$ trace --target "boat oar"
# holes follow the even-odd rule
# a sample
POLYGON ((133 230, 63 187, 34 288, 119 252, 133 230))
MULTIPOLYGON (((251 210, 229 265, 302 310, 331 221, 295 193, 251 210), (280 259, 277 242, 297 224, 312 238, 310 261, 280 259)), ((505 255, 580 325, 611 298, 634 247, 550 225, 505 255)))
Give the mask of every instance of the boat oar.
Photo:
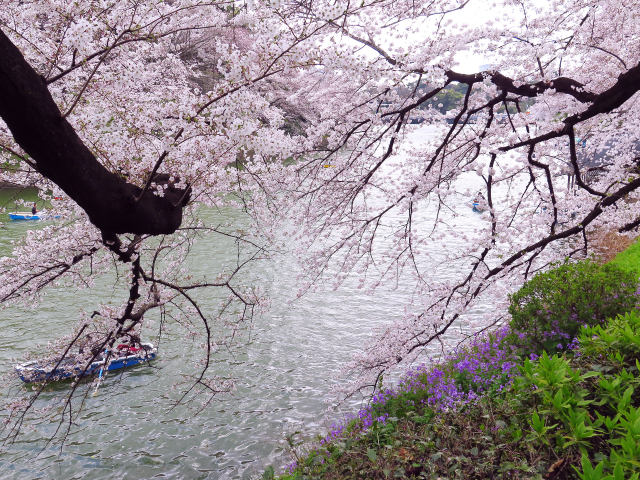
POLYGON ((93 396, 97 395, 97 391, 100 385, 103 374, 104 369, 107 359, 107 354, 108 350, 109 349, 105 350, 105 357, 102 365, 99 371, 99 375, 97 384, 93 393, 93 396))

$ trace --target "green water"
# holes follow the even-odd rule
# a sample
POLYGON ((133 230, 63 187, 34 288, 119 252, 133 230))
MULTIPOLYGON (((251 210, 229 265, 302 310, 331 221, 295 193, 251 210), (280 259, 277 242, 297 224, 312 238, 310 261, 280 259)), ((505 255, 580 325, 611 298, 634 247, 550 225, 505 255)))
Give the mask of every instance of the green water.
MULTIPOLYGON (((36 189, 32 188, 6 188, 4 189, 0 189, 0 209, 4 209, 6 212, 15 211, 30 211, 30 206, 32 203, 37 201, 39 210, 41 208, 42 200, 38 198, 36 189), (27 202, 28 206, 22 204, 23 202, 27 202)), ((6 217, 1 220, 4 221, 6 217)))
MULTIPOLYGON (((293 255, 284 254, 269 261, 254 263, 237 281, 263 288, 272 303, 268 313, 254 318, 249 328, 240 332, 233 348, 216 353, 210 373, 235 380, 235 389, 202 407, 202 396, 187 404, 172 407, 198 370, 202 354, 197 337, 186 337, 182 328, 174 322, 167 321, 153 368, 142 366, 108 376, 95 395, 88 395, 62 450, 45 442, 55 432, 69 384, 63 384, 45 391, 25 421, 22 435, 13 443, 0 449, 0 479, 128 479, 157 478, 190 479, 228 479, 257 477, 270 463, 280 469, 293 459, 287 450, 286 435, 300 430, 308 438, 327 429, 340 415, 326 412, 338 371, 367 341, 375 330, 401 317, 412 290, 402 285, 370 295, 357 287, 357 280, 347 282, 335 291, 321 287, 296 301, 298 262, 293 255), (54 406, 54 411, 42 416, 37 409, 54 406)), ((126 289, 114 286, 113 276, 107 275, 89 289, 52 288, 35 309, 11 307, 0 311, 0 370, 8 379, 0 389, 0 401, 6 403, 27 389, 13 373, 13 364, 38 343, 45 343, 65 333, 83 311, 92 312, 98 302, 121 304, 126 289)), ((213 276, 236 261, 232 240, 216 234, 200 239, 190 253, 185 265, 194 276, 213 276)), ((19 241, 29 228, 37 228, 45 222, 6 222, 0 231, 0 256, 9 255, 12 242, 19 241)), ((246 223, 241 214, 232 210, 218 211, 200 209, 198 216, 209 226, 225 222, 242 226, 246 223)), ((461 197, 457 220, 462 230, 481 226, 482 218, 471 211, 467 198, 461 197)), ((214 316, 222 294, 211 290, 197 296, 206 315, 214 316)), ((150 324, 145 339, 158 343, 158 318, 148 314, 144 320, 150 324)), ((0 203, 11 207, 17 192, 0 191, 0 203)), ((449 264, 439 275, 456 275, 449 264)), ((357 409, 356 400, 345 406, 347 411, 357 409)), ((23 194, 25 201, 34 199, 34 191, 23 194)), ((216 329, 226 329, 219 323, 214 323, 216 329)))
MULTIPOLYGON (((216 354, 211 373, 235 380, 235 391, 218 397, 195 416, 206 396, 172 409, 172 405, 189 385, 189 376, 197 373, 197 362, 202 356, 197 339, 185 339, 183 329, 168 321, 153 368, 139 367, 106 378, 95 397, 89 394, 63 449, 45 443, 58 426, 59 410, 70 385, 64 384, 47 390, 38 400, 16 443, 4 446, 0 456, 0 478, 107 478, 140 479, 160 475, 166 478, 251 478, 270 464, 281 466, 292 460, 286 452, 285 435, 298 430, 318 432, 328 425, 322 420, 334 373, 368 337, 372 329, 397 316, 405 299, 395 291, 380 295, 373 302, 354 288, 337 292, 321 290, 291 304, 297 287, 294 274, 298 269, 294 258, 283 256, 274 261, 254 264, 244 280, 265 288, 273 305, 267 314, 254 318, 250 329, 240 332, 234 348, 216 354), (36 409, 53 404, 58 408, 42 418, 36 409)), ((66 333, 68 326, 85 311, 91 312, 99 301, 118 304, 126 293, 109 278, 101 278, 91 290, 52 288, 35 310, 13 307, 0 311, 0 371, 10 377, 1 394, 3 403, 26 390, 11 370, 18 359, 39 343, 44 343, 66 333)), ((195 275, 213 274, 236 260, 232 241, 216 235, 202 238, 188 256, 189 271, 195 275)), ((9 254, 12 241, 18 241, 29 228, 37 228, 46 222, 7 221, 0 232, 0 256, 9 254)), ((201 211, 199 215, 206 223, 216 225, 222 221, 244 222, 237 212, 201 211)), ((207 313, 211 314, 219 304, 220 294, 213 292, 198 297, 207 313)), ((9 203, 16 192, 4 192, 0 200, 9 203)), ((157 342, 157 329, 148 329, 149 340, 157 342)))

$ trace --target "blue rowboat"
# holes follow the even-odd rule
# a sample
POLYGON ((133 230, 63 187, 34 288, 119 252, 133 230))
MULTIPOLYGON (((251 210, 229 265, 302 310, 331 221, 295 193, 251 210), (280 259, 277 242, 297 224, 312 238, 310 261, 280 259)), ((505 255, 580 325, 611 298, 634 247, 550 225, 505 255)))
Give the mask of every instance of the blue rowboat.
POLYGON ((105 355, 103 354, 85 369, 86 364, 78 361, 74 358, 66 358, 56 367, 56 361, 45 364, 38 361, 32 361, 21 364, 15 366, 16 372, 22 381, 27 382, 55 381, 64 379, 95 375, 102 369, 108 371, 118 370, 148 362, 156 358, 157 350, 152 343, 142 343, 138 349, 127 348, 115 352, 111 355, 105 369, 105 355))
POLYGON ((9 216, 11 220, 38 220, 45 219, 60 218, 60 215, 51 215, 46 213, 43 211, 35 214, 35 215, 29 212, 9 212, 9 216))
POLYGON ((473 202, 472 205, 472 211, 478 213, 482 213, 484 212, 484 208, 478 203, 480 202, 473 202))

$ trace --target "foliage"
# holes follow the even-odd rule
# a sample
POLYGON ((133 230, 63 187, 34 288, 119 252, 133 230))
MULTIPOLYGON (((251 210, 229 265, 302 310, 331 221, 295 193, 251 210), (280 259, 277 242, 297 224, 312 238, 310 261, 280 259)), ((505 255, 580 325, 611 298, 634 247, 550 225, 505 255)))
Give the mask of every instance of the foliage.
POLYGON ((528 395, 531 407, 534 411, 530 417, 531 437, 537 442, 551 446, 558 452, 569 451, 581 456, 581 466, 573 465, 580 479, 619 478, 620 472, 624 472, 624 478, 639 478, 640 472, 640 389, 640 315, 635 311, 617 317, 604 326, 598 325, 581 329, 579 337, 581 355, 571 364, 570 359, 544 354, 537 363, 526 360, 522 368, 522 376, 514 384, 514 394, 522 401, 524 395, 528 395), (591 463, 593 459, 597 464, 594 469, 591 463))
MULTIPOLYGON (((459 404, 454 408, 435 410, 423 402, 416 403, 402 394, 390 397, 390 402, 377 405, 376 415, 390 415, 383 421, 376 421, 366 430, 335 437, 292 467, 281 479, 440 478, 480 479, 485 478, 524 478, 638 479, 640 475, 640 363, 640 314, 632 312, 618 317, 603 325, 581 328, 579 336, 579 355, 550 355, 545 352, 536 360, 526 359, 508 389, 479 397, 476 402, 459 404)), ((419 389, 413 389, 410 395, 419 395, 419 389)), ((426 382, 422 388, 427 391, 430 385, 426 382)))
POLYGON ((637 277, 613 264, 599 265, 590 261, 581 261, 573 263, 565 263, 544 273, 539 273, 523 285, 521 289, 510 297, 509 311, 511 315, 512 343, 521 347, 523 354, 550 352, 569 348, 581 325, 590 325, 601 324, 608 318, 627 311, 637 304, 637 277))

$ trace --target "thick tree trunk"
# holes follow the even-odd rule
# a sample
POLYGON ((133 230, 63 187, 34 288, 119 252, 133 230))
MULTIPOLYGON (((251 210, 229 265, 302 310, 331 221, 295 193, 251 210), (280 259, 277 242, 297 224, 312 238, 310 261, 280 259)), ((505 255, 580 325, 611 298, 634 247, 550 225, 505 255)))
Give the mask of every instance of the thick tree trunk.
POLYGON ((181 224, 183 207, 188 198, 183 192, 172 188, 169 196, 159 197, 148 191, 138 200, 142 189, 127 182, 122 178, 103 167, 82 141, 67 120, 63 118, 44 81, 27 62, 21 53, 0 29, 0 115, 11 131, 15 140, 34 161, 40 173, 54 182, 86 211, 92 223, 106 234, 130 233, 139 234, 166 234, 174 232, 181 224))

